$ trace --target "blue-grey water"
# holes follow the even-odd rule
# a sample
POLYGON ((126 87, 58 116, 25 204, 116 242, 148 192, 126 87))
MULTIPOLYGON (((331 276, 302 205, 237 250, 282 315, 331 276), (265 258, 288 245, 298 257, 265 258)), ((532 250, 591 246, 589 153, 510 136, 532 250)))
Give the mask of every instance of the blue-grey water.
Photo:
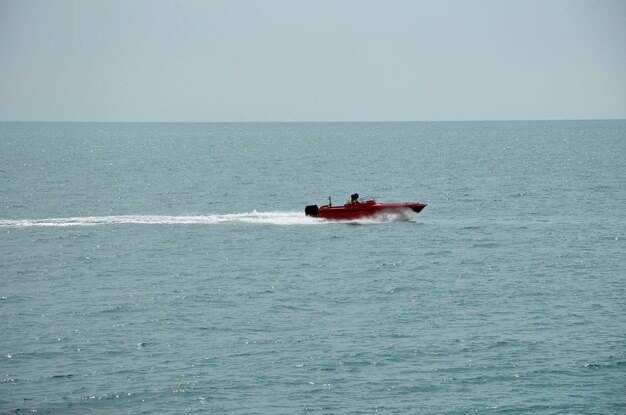
POLYGON ((0 123, 0 413, 74 414, 205 413, 252 414, 332 413, 441 414, 494 413, 521 414, 626 414, 626 121, 566 122, 202 124, 94 124, 0 123), (305 204, 324 204, 330 194, 340 204, 355 192, 389 202, 417 201, 429 206, 408 221, 330 222, 304 217, 305 204))

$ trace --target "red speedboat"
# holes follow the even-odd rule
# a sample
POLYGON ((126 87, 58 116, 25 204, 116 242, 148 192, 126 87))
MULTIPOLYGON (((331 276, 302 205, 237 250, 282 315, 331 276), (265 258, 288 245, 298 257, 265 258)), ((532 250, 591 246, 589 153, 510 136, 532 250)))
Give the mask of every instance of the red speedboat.
POLYGON ((407 218, 414 213, 418 213, 428 205, 420 203, 379 203, 374 199, 356 203, 350 203, 339 206, 332 206, 329 199, 329 205, 325 205, 320 207, 313 205, 306 206, 305 213, 308 216, 334 220, 352 220, 375 217, 381 215, 396 215, 407 218))

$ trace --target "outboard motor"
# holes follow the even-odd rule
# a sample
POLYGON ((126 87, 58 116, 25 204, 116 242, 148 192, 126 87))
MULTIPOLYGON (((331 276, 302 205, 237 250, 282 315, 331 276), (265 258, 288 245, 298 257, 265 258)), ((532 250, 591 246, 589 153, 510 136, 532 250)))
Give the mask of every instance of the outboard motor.
POLYGON ((318 217, 319 213, 319 209, 317 205, 310 205, 305 207, 305 215, 307 216, 318 217))

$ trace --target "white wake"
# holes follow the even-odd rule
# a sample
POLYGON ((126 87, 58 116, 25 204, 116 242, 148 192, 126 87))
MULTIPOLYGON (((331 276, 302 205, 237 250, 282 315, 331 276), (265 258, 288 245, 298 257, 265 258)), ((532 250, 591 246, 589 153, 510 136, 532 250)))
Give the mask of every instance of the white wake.
POLYGON ((366 225, 410 220, 410 215, 401 214, 381 215, 356 220, 340 221, 328 220, 306 216, 301 212, 260 212, 255 211, 247 213, 221 214, 189 216, 157 215, 124 215, 102 216, 69 217, 34 219, 14 219, 0 220, 0 228, 56 227, 66 227, 134 224, 145 225, 209 225, 235 223, 285 226, 304 225, 315 225, 345 223, 366 225))
POLYGON ((130 224, 157 225, 208 225, 230 223, 237 223, 260 224, 289 226, 296 225, 313 225, 326 223, 325 221, 306 216, 300 212, 258 212, 255 211, 248 213, 185 216, 155 215, 130 215, 75 217, 32 219, 22 219, 0 220, 0 228, 41 227, 62 227, 130 224))

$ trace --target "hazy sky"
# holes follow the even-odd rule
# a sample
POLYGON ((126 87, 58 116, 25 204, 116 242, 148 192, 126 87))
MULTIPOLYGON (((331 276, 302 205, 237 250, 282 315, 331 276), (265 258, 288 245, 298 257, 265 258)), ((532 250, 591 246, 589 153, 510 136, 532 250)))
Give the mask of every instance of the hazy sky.
POLYGON ((626 0, 461 0, 453 1, 385 0, 203 0, 0 0, 0 120, 63 121, 356 121, 626 118, 626 0))

